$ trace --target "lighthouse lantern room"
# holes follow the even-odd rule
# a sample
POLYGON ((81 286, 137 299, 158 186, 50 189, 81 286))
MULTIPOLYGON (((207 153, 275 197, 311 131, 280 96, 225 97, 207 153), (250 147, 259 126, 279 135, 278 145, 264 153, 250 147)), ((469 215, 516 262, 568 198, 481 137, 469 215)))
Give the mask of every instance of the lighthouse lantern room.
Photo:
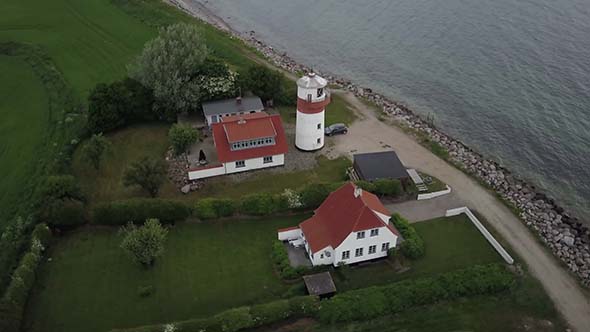
POLYGON ((327 84, 326 80, 312 72, 301 78, 297 81, 297 97, 296 136, 295 143, 296 147, 305 151, 312 151, 320 149, 324 146, 325 107, 330 103, 330 97, 326 88, 327 84))

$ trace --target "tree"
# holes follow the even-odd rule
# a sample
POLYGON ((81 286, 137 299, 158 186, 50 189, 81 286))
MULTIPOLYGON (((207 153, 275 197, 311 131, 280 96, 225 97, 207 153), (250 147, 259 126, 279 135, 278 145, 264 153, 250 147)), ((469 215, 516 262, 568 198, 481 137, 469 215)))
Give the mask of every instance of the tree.
POLYGON ((174 151, 178 155, 187 151, 190 145, 196 142, 199 137, 198 131, 193 128, 189 125, 183 124, 174 124, 169 131, 169 139, 174 151))
POLYGON ((85 200, 83 193, 75 177, 71 175, 53 175, 47 177, 40 191, 41 196, 43 201, 47 202, 48 200, 61 199, 73 199, 81 201, 85 200))
POLYGON ((161 29, 158 36, 146 44, 142 53, 128 68, 130 76, 153 90, 156 101, 154 106, 166 116, 171 118, 178 113, 188 111, 198 107, 201 98, 200 85, 194 78, 195 71, 201 66, 207 57, 208 51, 204 40, 197 26, 184 23, 178 23, 161 29))
POLYGON ((151 120, 155 118, 153 110, 154 97, 152 91, 146 88, 136 80, 129 78, 125 78, 124 80, 115 82, 111 84, 98 84, 92 91, 88 99, 88 116, 87 127, 91 133, 108 132, 129 123, 144 120, 151 120))
POLYGON ((82 155, 85 160, 93 165, 96 170, 98 170, 100 166, 101 161, 105 152, 109 149, 111 145, 109 141, 101 134, 94 134, 82 149, 82 155))
POLYGON ((132 186, 137 185, 141 187, 149 193, 153 197, 157 196, 159 189, 165 180, 167 168, 164 162, 158 159, 152 159, 148 157, 145 157, 131 164, 124 173, 123 182, 125 186, 132 186))
POLYGON ((272 70, 265 66, 259 65, 254 65, 247 70, 245 74, 243 74, 243 88, 252 92, 260 97, 264 101, 272 100, 279 97, 282 92, 282 86, 283 74, 276 70, 272 70))
POLYGON ((164 249, 164 245, 168 232, 160 223, 158 219, 146 219, 144 226, 137 226, 132 223, 130 223, 122 228, 120 232, 124 236, 120 247, 135 261, 141 264, 145 267, 149 267, 153 265, 156 258, 162 256, 164 249))

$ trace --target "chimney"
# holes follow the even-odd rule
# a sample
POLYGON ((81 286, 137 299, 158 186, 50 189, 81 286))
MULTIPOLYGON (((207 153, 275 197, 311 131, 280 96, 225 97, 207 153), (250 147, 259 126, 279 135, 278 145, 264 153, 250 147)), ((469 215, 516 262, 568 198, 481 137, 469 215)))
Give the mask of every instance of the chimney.
POLYGON ((246 123, 246 120, 242 117, 240 117, 237 122, 237 123, 241 125, 246 123))
POLYGON ((242 100, 241 96, 237 96, 239 97, 236 97, 236 102, 237 104, 241 104, 242 102, 242 100))
POLYGON ((359 187, 355 187, 354 193, 354 197, 358 198, 359 197, 362 195, 362 189, 359 187))

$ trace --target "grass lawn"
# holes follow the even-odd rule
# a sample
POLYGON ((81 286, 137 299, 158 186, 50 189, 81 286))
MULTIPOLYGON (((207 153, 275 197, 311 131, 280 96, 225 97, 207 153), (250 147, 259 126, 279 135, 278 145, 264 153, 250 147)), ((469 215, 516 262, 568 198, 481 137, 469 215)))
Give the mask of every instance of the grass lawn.
MULTIPOLYGON (((91 203, 143 196, 148 196, 141 189, 123 186, 122 177, 125 169, 129 164, 143 156, 148 156, 156 158, 163 158, 168 146, 167 134, 169 126, 165 124, 154 123, 132 126, 107 135, 108 139, 112 142, 112 148, 106 155, 98 172, 81 158, 79 149, 75 154, 73 160, 73 167, 75 175, 79 178, 83 189, 88 194, 91 203)), ((221 176, 207 180, 206 185, 202 190, 184 196, 171 182, 167 181, 161 190, 161 197, 179 199, 190 201, 203 197, 212 197, 219 196, 236 198, 255 192, 266 192, 277 193, 281 192, 286 188, 297 188, 307 183, 314 182, 335 182, 344 180, 346 168, 350 166, 350 161, 343 157, 332 161, 320 156, 316 169, 287 173, 279 173, 259 171, 248 179, 238 182, 233 181, 229 178, 221 176)))
MULTIPOLYGON (((326 110, 325 127, 335 123, 343 123, 349 125, 356 120, 356 116, 353 111, 345 101, 339 96, 335 94, 331 94, 332 102, 327 106, 326 110)), ((296 106, 290 107, 280 107, 277 109, 281 116, 283 120, 287 123, 296 123, 296 106)))
POLYGON ((397 273, 387 262, 382 261, 362 266, 352 267, 343 272, 334 272, 336 285, 339 290, 351 289, 364 287, 368 284, 383 284, 402 279, 419 277, 442 273, 471 266, 477 264, 483 264, 503 261, 500 257, 473 225, 465 215, 459 215, 454 217, 440 218, 413 224, 425 242, 425 255, 420 259, 408 262, 411 268, 407 272, 397 273))
POLYGON ((145 270, 131 261, 124 255, 119 247, 120 239, 113 228, 86 228, 64 236, 50 250, 47 256, 52 260, 43 264, 38 275, 40 279, 30 299, 27 315, 27 331, 50 332, 104 332, 115 327, 126 327, 206 316, 232 307, 269 301, 279 298, 288 288, 274 274, 270 257, 270 244, 276 237, 276 229, 298 223, 307 216, 300 215, 291 217, 277 217, 265 219, 219 221, 207 223, 186 223, 177 225, 170 231, 165 253, 151 270, 145 270), (139 297, 138 287, 153 285, 154 293, 148 297, 139 297))
POLYGON ((3 217, 7 217, 21 201, 25 187, 29 182, 29 178, 35 170, 34 161, 45 136, 48 115, 47 98, 42 84, 35 75, 31 67, 19 57, 0 55, 0 107, 0 172, 2 176, 0 180, 0 230, 2 227, 3 217))

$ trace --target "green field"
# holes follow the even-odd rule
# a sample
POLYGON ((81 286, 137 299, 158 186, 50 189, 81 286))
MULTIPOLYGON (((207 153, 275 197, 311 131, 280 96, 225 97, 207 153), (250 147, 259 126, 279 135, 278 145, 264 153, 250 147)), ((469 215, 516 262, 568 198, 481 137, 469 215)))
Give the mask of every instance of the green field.
POLYGON ((47 255, 52 260, 43 265, 39 272, 39 279, 36 289, 30 299, 27 321, 27 331, 52 332, 103 332, 115 327, 125 327, 197 317, 203 317, 229 308, 248 304, 266 302, 278 298, 289 288, 274 274, 270 257, 270 245, 276 237, 276 229, 301 222, 306 216, 296 216, 253 220, 234 220, 205 223, 187 223, 174 226, 169 234, 164 255, 151 270, 146 270, 133 262, 119 249, 120 238, 116 236, 116 229, 86 228, 60 238, 47 255), (154 286, 154 293, 148 297, 139 297, 137 288, 148 285, 154 286))
POLYGON ((0 55, 0 105, 0 171, 1 175, 0 182, 0 226, 2 226, 1 218, 9 214, 14 207, 20 202, 25 186, 35 170, 34 163, 39 147, 42 142, 46 132, 47 112, 47 99, 43 85, 35 75, 31 67, 18 56, 6 56, 0 55))

